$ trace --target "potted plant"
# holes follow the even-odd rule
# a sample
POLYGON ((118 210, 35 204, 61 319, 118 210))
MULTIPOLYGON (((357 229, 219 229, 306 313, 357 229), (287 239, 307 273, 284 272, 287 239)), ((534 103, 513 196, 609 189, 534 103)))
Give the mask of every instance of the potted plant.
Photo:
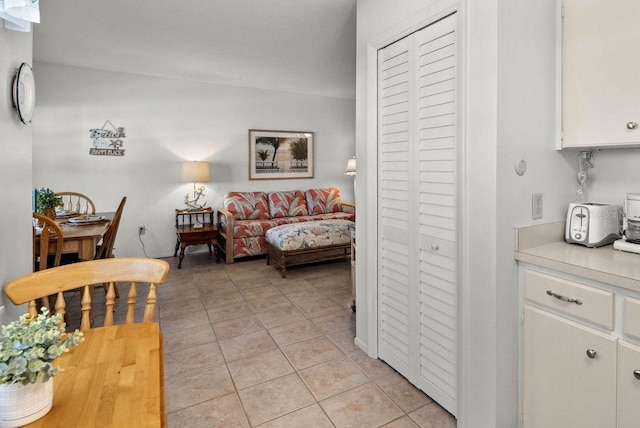
POLYGON ((57 196, 55 192, 48 188, 43 187, 37 191, 36 201, 38 213, 39 212, 44 215, 53 219, 56 219, 55 208, 61 205, 62 199, 61 197, 57 196))
POLYGON ((73 333, 66 333, 61 313, 49 317, 49 310, 43 307, 40 314, 34 317, 24 313, 18 320, 2 327, 0 334, 0 427, 12 427, 24 425, 45 415, 51 408, 53 396, 52 379, 61 369, 52 365, 55 359, 84 340, 82 333, 76 329, 73 333))

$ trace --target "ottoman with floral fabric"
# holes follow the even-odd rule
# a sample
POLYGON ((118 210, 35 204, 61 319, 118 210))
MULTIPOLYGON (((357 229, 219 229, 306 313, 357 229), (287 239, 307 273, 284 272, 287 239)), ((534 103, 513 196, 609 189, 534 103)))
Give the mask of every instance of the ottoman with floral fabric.
POLYGON ((265 234, 267 249, 267 265, 272 261, 280 266, 282 277, 286 277, 286 267, 290 266, 344 258, 350 256, 351 236, 356 224, 352 221, 341 219, 331 219, 282 225, 271 228, 265 234))

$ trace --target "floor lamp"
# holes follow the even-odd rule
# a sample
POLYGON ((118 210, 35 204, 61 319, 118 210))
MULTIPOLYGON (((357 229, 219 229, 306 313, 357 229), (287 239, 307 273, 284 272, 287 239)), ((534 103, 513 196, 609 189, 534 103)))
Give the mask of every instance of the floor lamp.
POLYGON ((348 160, 347 167, 345 171, 344 172, 345 175, 353 176, 354 184, 354 199, 355 201, 356 185, 356 157, 354 156, 348 160))

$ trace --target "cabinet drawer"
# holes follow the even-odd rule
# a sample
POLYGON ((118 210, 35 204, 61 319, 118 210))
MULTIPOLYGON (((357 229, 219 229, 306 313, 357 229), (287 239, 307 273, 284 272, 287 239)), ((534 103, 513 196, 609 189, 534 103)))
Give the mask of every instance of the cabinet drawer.
POLYGON ((626 334, 640 339, 640 300, 635 299, 627 297, 625 298, 624 319, 624 333, 626 334))
POLYGON ((612 330, 614 326, 614 293, 598 289, 562 279, 535 271, 525 270, 525 278, 524 293, 527 300, 591 322, 612 330))

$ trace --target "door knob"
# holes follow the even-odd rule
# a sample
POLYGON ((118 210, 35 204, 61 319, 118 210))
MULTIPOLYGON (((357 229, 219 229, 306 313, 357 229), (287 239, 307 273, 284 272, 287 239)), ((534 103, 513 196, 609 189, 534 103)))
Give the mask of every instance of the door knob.
POLYGON ((637 128, 638 124, 635 122, 631 122, 631 121, 626 124, 627 129, 632 130, 637 128))
POLYGON ((439 250, 439 245, 436 243, 432 243, 431 245, 431 249, 435 251, 439 250))
POLYGON ((597 353, 596 351, 592 349, 588 349, 586 352, 586 354, 589 358, 594 359, 596 357, 597 353))
POLYGON ((640 370, 634 370, 633 374, 636 379, 640 380, 640 370))

